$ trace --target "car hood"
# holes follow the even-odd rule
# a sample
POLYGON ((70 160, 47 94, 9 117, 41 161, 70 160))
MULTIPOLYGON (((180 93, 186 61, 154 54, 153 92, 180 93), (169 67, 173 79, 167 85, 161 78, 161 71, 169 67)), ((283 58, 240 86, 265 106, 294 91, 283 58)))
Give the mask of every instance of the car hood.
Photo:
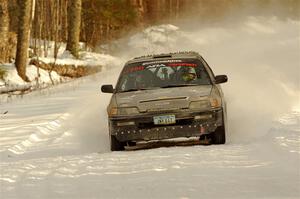
POLYGON ((115 96, 116 102, 118 107, 137 107, 140 112, 147 112, 168 110, 185 109, 189 107, 190 102, 202 100, 207 98, 211 93, 212 85, 200 85, 198 86, 166 88, 150 90, 146 90, 130 92, 120 93, 116 93, 115 96))

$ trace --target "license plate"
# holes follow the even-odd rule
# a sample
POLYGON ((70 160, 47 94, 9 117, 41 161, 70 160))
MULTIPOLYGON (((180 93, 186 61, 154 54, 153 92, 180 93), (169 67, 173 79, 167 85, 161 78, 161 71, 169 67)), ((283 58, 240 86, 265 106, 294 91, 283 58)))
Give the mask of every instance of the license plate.
POLYGON ((176 123, 175 115, 166 115, 162 116, 155 116, 153 117, 154 121, 154 124, 157 125, 163 125, 172 124, 176 123))

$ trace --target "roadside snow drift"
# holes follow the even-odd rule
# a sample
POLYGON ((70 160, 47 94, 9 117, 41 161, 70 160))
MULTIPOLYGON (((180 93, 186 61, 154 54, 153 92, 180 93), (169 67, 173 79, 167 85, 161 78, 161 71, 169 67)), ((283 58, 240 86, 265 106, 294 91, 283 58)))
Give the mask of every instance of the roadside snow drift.
POLYGON ((274 17, 268 18, 251 17, 244 21, 229 25, 188 29, 184 30, 171 25, 152 27, 130 38, 126 43, 122 43, 121 56, 125 59, 116 59, 107 66, 107 70, 97 74, 41 91, 34 92, 10 103, 1 103, 0 110, 0 198, 185 198, 281 198, 300 198, 300 124, 299 83, 300 53, 299 21, 286 20, 282 21, 274 17), (217 74, 228 74, 229 82, 223 85, 228 105, 229 128, 227 144, 219 146, 164 147, 155 149, 119 152, 109 152, 109 146, 106 113, 106 107, 111 95, 100 93, 100 85, 115 82, 125 60, 137 55, 184 50, 194 50, 201 53, 217 74))
MULTIPOLYGON (((9 94, 1 94, 3 93, 7 93, 7 91, 26 89, 35 90, 48 87, 54 84, 57 84, 69 81, 72 79, 70 78, 61 76, 54 71, 50 72, 37 67, 33 65, 28 65, 26 69, 26 74, 31 82, 26 82, 21 79, 17 73, 16 69, 14 64, 4 64, 0 66, 7 71, 3 79, 0 79, 0 100, 4 102, 11 100, 13 95, 9 94)), ((55 63, 61 65, 70 65, 88 67, 101 67, 101 70, 106 70, 105 66, 106 67, 115 64, 116 58, 110 55, 104 54, 95 53, 84 51, 80 52, 80 58, 76 59, 71 55, 69 51, 65 51, 65 46, 60 48, 57 59, 53 59, 53 50, 54 46, 49 47, 48 57, 40 57, 38 60, 48 64, 55 63)))

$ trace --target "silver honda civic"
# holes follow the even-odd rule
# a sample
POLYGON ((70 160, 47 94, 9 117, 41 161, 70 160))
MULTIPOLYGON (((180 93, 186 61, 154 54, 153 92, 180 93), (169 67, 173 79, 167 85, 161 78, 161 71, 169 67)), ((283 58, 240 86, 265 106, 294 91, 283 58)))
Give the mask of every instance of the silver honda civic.
POLYGON ((227 75, 221 75, 215 76, 212 70, 203 58, 197 52, 179 52, 175 53, 152 55, 135 58, 126 63, 120 75, 115 88, 111 85, 103 85, 101 88, 102 92, 113 94, 107 109, 109 124, 110 147, 112 151, 117 151, 124 150, 126 146, 132 146, 141 141, 161 140, 184 137, 195 137, 200 140, 208 140, 212 144, 224 144, 226 140, 226 104, 220 84, 227 81, 227 75))

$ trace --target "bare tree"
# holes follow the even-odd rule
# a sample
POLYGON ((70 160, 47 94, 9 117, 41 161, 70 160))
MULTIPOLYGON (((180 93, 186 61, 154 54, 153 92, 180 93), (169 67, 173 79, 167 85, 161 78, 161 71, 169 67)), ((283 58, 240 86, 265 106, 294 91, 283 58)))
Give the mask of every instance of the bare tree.
POLYGON ((8 56, 6 56, 7 53, 6 44, 7 46, 9 27, 9 22, 8 5, 8 0, 0 0, 0 61, 1 61, 5 62, 8 56))
POLYGON ((30 81, 28 77, 26 75, 26 70, 28 54, 29 41, 30 33, 31 18, 32 10, 32 0, 19 0, 19 4, 20 8, 18 28, 17 45, 16 60, 15 64, 18 74, 24 81, 28 82, 30 81))
POLYGON ((82 4, 81 0, 73 0, 69 2, 71 3, 70 4, 68 12, 68 37, 66 50, 69 50, 73 56, 77 57, 78 59, 79 55, 79 42, 80 34, 81 14, 81 8, 82 4))
POLYGON ((142 27, 144 26, 145 4, 144 0, 130 0, 129 4, 130 3, 133 6, 136 11, 136 22, 138 26, 142 26, 142 27))

